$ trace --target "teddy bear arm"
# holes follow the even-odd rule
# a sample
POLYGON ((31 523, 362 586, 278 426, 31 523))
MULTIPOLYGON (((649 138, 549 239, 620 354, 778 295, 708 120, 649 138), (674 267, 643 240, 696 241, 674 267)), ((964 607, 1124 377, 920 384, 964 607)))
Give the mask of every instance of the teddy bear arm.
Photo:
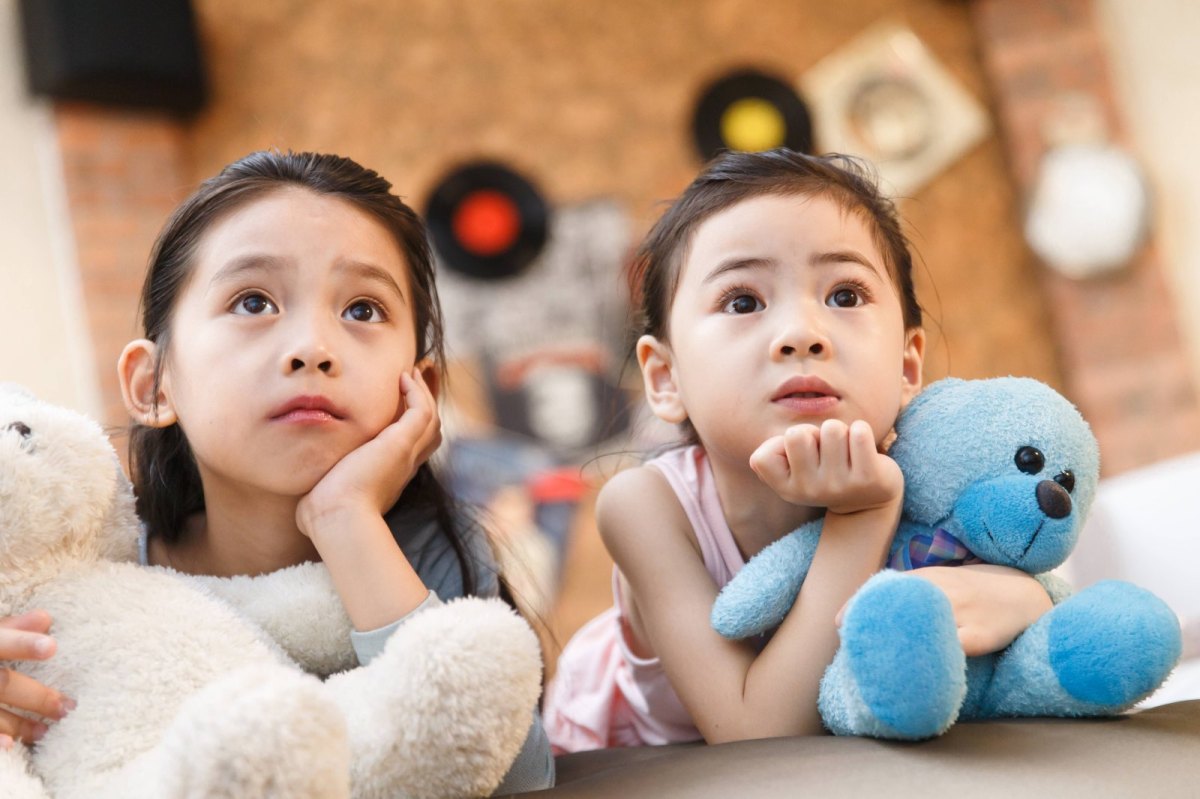
POLYGON ((498 786, 527 738, 540 689, 541 663, 537 638, 527 624, 498 599, 459 598, 406 619, 389 638, 383 650, 366 665, 330 677, 324 685, 347 719, 351 752, 354 795, 403 795, 413 797, 486 795, 498 786))
POLYGON ((721 591, 714 603, 711 615, 711 624, 718 633, 727 638, 740 639, 761 633, 780 624, 792 607, 812 562, 821 528, 821 521, 817 520, 801 527, 765 548, 753 557, 721 591))

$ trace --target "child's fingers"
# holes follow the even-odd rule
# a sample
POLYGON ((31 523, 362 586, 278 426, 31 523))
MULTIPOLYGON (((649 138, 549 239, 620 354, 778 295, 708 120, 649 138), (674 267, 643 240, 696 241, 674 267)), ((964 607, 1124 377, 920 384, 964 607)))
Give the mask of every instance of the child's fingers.
POLYGON ((27 744, 31 744, 41 739, 48 730, 46 724, 21 717, 7 711, 0 709, 0 741, 5 738, 20 740, 27 744))
POLYGON ((777 490, 779 486, 785 483, 790 473, 790 468, 784 446, 784 436, 774 436, 761 444, 751 455, 749 461, 750 467, 766 485, 777 490))
MULTIPOLYGON (((56 691, 13 669, 0 669, 0 703, 22 711, 29 712, 48 719, 58 719, 64 716, 74 707, 74 703, 56 691)), ((20 731, 0 726, 0 730, 16 737, 26 738, 20 731)))
POLYGON ((9 660, 43 660, 52 656, 56 649, 56 643, 53 638, 40 632, 31 632, 21 629, 10 629, 0 629, 0 661, 9 660))
POLYGON ((412 381, 415 385, 413 396, 417 405, 423 412, 420 420, 423 424, 420 438, 421 450, 425 452, 427 457, 441 442, 441 428, 440 417, 437 411, 436 399, 424 380, 419 368, 414 367, 412 374, 412 381))
MULTIPOLYGON (((13 616, 0 617, 0 629, 21 630, 33 633, 39 633, 44 634, 48 633, 53 619, 46 610, 37 609, 13 616)), ((4 659, 1 654, 0 659, 4 659)))
POLYGON ((768 472, 777 472, 782 469, 787 470, 787 458, 784 448, 784 436, 774 436, 761 443, 750 456, 750 464, 756 471, 761 470, 768 472))
POLYGON ((848 441, 848 428, 845 423, 834 419, 830 419, 823 422, 819 430, 820 466, 822 473, 831 478, 842 478, 849 474, 850 468, 850 455, 848 441))
POLYGON ((849 441, 848 446, 850 465, 853 470, 860 470, 869 468, 874 462, 879 453, 874 439, 874 435, 869 423, 863 420, 857 420, 850 425, 848 432, 849 441))
POLYGON ((406 407, 400 418, 380 434, 388 440, 389 445, 411 456, 414 466, 425 461, 441 442, 441 425, 433 395, 421 378, 419 371, 415 370, 401 376, 401 384, 406 407))
POLYGON ((792 426, 786 430, 783 437, 784 441, 786 456, 792 472, 815 473, 821 463, 822 454, 820 446, 820 429, 813 425, 806 424, 792 426))

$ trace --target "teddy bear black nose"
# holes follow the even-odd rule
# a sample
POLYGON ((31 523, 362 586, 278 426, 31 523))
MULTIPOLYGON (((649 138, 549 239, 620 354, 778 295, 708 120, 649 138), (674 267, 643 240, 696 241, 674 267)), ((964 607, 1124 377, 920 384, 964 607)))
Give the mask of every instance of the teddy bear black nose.
POLYGON ((32 432, 31 428, 26 424, 20 421, 16 421, 9 424, 6 429, 17 432, 22 438, 28 438, 32 432))
POLYGON ((1048 517, 1056 519, 1064 518, 1071 513, 1072 503, 1070 495, 1063 486, 1053 480, 1042 480, 1037 484, 1036 495, 1039 507, 1048 517))

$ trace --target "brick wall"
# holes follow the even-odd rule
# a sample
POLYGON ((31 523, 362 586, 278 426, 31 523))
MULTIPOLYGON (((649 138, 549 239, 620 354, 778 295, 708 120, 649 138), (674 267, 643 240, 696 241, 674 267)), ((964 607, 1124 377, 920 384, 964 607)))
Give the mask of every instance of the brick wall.
MULTIPOLYGON (((1048 300, 1066 391, 1089 419, 1100 442, 1106 476, 1200 448, 1200 411, 1191 366, 1174 310, 1181 305, 1173 301, 1152 236, 1125 271, 1098 279, 1077 282, 1042 268, 1039 280, 1048 300)), ((1107 46, 1093 0, 972 0, 972 15, 1014 179, 1021 193, 1030 192, 1046 145, 1046 130, 1056 112, 1073 95, 1088 98, 1112 142, 1131 145, 1109 71, 1107 46)))
POLYGON ((79 104, 60 104, 55 111, 68 207, 103 403, 102 422, 119 427, 127 423, 116 376, 116 360, 125 344, 140 333, 136 319, 138 297, 151 245, 166 217, 187 192, 184 164, 184 131, 181 123, 163 115, 110 110, 79 104))
MULTIPOLYGON (((704 64, 681 56, 673 71, 671 115, 646 124, 622 124, 605 147, 584 146, 546 122, 544 109, 586 101, 628 122, 660 86, 646 76, 665 74, 647 50, 631 61, 627 36, 597 34, 572 45, 567 32, 593 12, 526 13, 520 24, 546 29, 537 63, 476 53, 471 32, 441 27, 432 1, 418 50, 371 45, 372 34, 384 42, 413 22, 403 11, 382 8, 380 25, 362 31, 353 12, 322 5, 321 48, 312 52, 300 14, 273 20, 297 36, 279 36, 269 47, 252 46, 238 33, 275 17, 262 9, 219 0, 197 4, 211 62, 214 102, 190 125, 160 115, 65 104, 56 109, 64 173, 107 424, 125 424, 113 365, 123 344, 136 335, 137 293, 154 236, 176 202, 227 159, 266 145, 337 149, 380 169, 419 205, 421 186, 448 162, 478 148, 528 168, 553 202, 579 199, 590 191, 611 193, 628 203, 644 223, 658 201, 680 189, 695 167, 684 139, 689 91, 722 65, 764 61, 795 75, 893 8, 978 97, 989 92, 1003 135, 990 140, 937 178, 903 209, 915 229, 925 265, 918 276, 934 339, 930 378, 949 372, 969 378, 1014 372, 1038 377, 1062 388, 1081 406, 1101 438, 1107 475, 1200 447, 1200 410, 1164 275, 1150 243, 1127 273, 1100 281, 1076 284, 1038 267, 1017 233, 1021 195, 1028 191, 1044 148, 1040 127, 1064 90, 1084 91, 1096 98, 1112 135, 1123 141, 1125 133, 1107 72, 1106 51, 1090 0, 975 0, 967 7, 926 0, 848 2, 836 16, 818 1, 772 6, 784 21, 745 28, 736 45, 706 47, 704 64), (492 68, 494 82, 456 88, 458 102, 428 106, 449 114, 487 108, 485 117, 441 120, 393 100, 444 89, 417 56, 442 54, 459 69, 492 68), (488 132, 483 140, 421 138, 417 133, 435 129, 488 132), (496 85, 542 102, 488 105, 496 85), (669 176, 629 167, 630 161, 672 165, 669 176), (339 41, 359 40, 356 60, 339 59, 339 41), (592 62, 621 65, 608 84, 592 62), (315 92, 323 102, 296 107, 299 92, 315 92), (259 69, 255 58, 290 66, 284 71, 259 69), (584 43, 594 58, 582 62, 571 54, 584 43), (381 139, 364 135, 364 130, 389 132, 381 139)), ((674 30, 676 50, 703 40, 720 2, 707 2, 703 12, 673 27, 646 22, 643 33, 674 30)), ((488 18, 487 7, 472 5, 473 13, 488 18)), ((497 8, 494 25, 509 24, 497 8)))

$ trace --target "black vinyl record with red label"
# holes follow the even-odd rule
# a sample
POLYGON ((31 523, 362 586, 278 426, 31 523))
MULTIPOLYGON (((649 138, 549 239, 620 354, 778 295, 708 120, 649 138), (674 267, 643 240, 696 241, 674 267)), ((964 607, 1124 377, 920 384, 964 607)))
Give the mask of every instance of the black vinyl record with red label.
POLYGON ((487 280, 507 278, 518 274, 540 254, 547 239, 549 211, 539 192, 529 181, 501 164, 479 161, 456 168, 438 183, 428 201, 425 215, 433 245, 445 266, 472 278, 487 280))
POLYGON ((708 85, 702 92, 693 117, 693 132, 696 145, 703 159, 707 160, 724 151, 730 150, 754 152, 783 147, 806 153, 812 152, 812 121, 807 105, 792 86, 779 78, 754 70, 747 69, 730 73, 708 85))

